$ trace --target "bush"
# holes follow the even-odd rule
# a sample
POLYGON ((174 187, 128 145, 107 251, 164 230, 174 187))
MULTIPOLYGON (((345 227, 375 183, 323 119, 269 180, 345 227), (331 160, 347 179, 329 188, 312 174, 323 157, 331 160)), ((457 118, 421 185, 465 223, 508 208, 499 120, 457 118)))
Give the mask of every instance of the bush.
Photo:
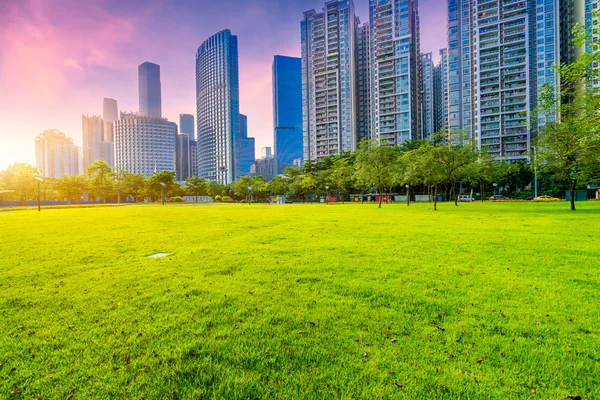
POLYGON ((527 197, 535 195, 533 191, 527 191, 529 190, 525 191, 513 192, 511 198, 515 200, 523 200, 527 199, 527 197))
POLYGON ((171 197, 169 201, 172 202, 183 202, 183 198, 180 196, 174 196, 172 197, 171 197))

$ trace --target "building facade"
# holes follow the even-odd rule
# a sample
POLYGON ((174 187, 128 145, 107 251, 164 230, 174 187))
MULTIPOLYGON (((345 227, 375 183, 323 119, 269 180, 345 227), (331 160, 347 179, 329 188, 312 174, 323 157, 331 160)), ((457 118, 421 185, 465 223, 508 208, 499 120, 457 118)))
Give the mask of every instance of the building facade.
POLYGON ((129 115, 115 122, 115 163, 116 167, 132 173, 141 174, 151 176, 153 172, 162 170, 175 171, 176 157, 177 125, 162 118, 129 115))
POLYGON ((324 8, 319 12, 312 10, 305 12, 301 25, 303 134, 304 160, 314 160, 344 151, 354 151, 357 145, 356 98, 355 38, 357 21, 353 0, 331 0, 326 3, 324 8))
POLYGON ((372 101, 372 89, 374 84, 373 80, 374 76, 372 72, 372 40, 370 27, 368 23, 364 23, 357 27, 356 40, 356 45, 357 93, 357 128, 358 142, 372 138, 372 132, 374 124, 374 115, 372 111, 373 104, 372 101))
POLYGON ((156 64, 148 62, 146 62, 138 66, 139 98, 139 112, 141 116, 154 117, 162 118, 161 86, 160 75, 160 66, 156 64))
POLYGON ((103 114, 102 118, 104 122, 104 140, 107 142, 114 143, 114 123, 119 117, 117 102, 115 99, 107 98, 103 98, 103 114))
POLYGON ((303 158, 302 109, 302 58, 289 57, 276 55, 273 62, 273 101, 274 135, 275 169, 278 174, 283 173, 286 167, 291 166, 295 158, 303 158))
POLYGON ((422 134, 421 121, 421 94, 419 24, 417 0, 369 0, 370 23, 372 39, 374 84, 373 89, 373 110, 375 121, 373 136, 381 143, 396 145, 402 142, 419 138, 422 134))
POLYGON ((255 161, 255 138, 252 137, 248 137, 248 129, 247 116, 239 113, 239 133, 240 131, 239 150, 240 154, 239 155, 240 162, 239 169, 239 176, 247 175, 250 173, 251 167, 255 161))
POLYGON ((198 176, 198 160, 197 145, 197 141, 193 140, 189 140, 190 156, 190 176, 198 176))
POLYGON ((432 57, 432 53, 421 54, 422 63, 422 97, 422 125, 423 133, 422 138, 429 138, 435 132, 434 127, 435 112, 434 105, 434 69, 432 57))
POLYGON ((184 133, 188 135, 189 136, 189 140, 195 140, 195 131, 194 116, 190 114, 180 114, 180 122, 179 127, 180 133, 184 133))
POLYGON ((45 178, 60 178, 64 175, 76 175, 80 173, 79 168, 79 148, 73 144, 73 140, 60 131, 55 129, 51 129, 44 132, 36 137, 35 141, 36 161, 36 165, 41 176, 45 178))
POLYGON ((447 49, 440 49, 440 60, 433 70, 433 80, 434 88, 433 92, 434 112, 434 133, 437 133, 447 129, 448 125, 447 123, 448 117, 448 88, 447 49))
POLYGON ((176 169, 177 179, 179 182, 184 181, 191 176, 191 156, 189 135, 185 133, 181 133, 177 135, 176 150, 176 169))
MULTIPOLYGON (((473 10, 475 27, 474 38, 474 57, 477 67, 474 74, 475 85, 475 137, 481 149, 486 150, 492 157, 504 159, 508 162, 527 161, 531 148, 531 115, 535 105, 535 43, 533 15, 534 7, 533 2, 516 2, 475 0, 475 6, 473 10)), ((452 127, 452 108, 451 110, 451 129, 452 127)))
POLYGON ((198 166, 199 176, 209 180, 216 180, 227 185, 239 177, 239 99, 238 54, 238 46, 237 37, 228 30, 224 30, 208 38, 199 48, 196 55, 196 89, 198 166))
MULTIPOLYGON (((114 147, 113 143, 106 140, 106 133, 105 128, 107 128, 105 121, 99 116, 92 116, 82 115, 82 140, 83 168, 85 169, 96 160, 105 160, 109 166, 114 167, 114 147)), ((111 135, 113 132, 113 122, 109 127, 111 135)))

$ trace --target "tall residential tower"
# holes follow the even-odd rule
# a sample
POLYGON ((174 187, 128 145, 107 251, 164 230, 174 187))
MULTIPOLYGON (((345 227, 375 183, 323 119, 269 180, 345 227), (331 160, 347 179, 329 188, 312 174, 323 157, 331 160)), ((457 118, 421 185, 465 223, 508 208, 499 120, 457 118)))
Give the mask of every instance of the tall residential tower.
POLYGON ((312 160, 321 158, 344 151, 354 151, 357 145, 356 100, 355 38, 357 21, 353 0, 329 0, 320 12, 313 10, 305 12, 301 25, 302 85, 303 131, 304 160, 312 160))

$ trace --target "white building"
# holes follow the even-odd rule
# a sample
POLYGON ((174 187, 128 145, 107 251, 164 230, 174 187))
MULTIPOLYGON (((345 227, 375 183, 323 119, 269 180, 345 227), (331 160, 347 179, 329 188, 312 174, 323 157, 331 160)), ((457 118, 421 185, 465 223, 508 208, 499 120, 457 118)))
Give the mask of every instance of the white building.
POLYGON ((175 171, 177 125, 163 118, 130 115, 114 122, 115 128, 115 166, 131 173, 142 174, 150 177, 153 172, 162 170, 175 171))
POLYGON ((36 159, 36 165, 42 177, 47 178, 60 178, 64 175, 77 175, 79 172, 79 148, 73 144, 73 140, 60 131, 55 129, 51 129, 44 132, 36 137, 35 141, 36 159))
POLYGON ((355 45, 355 38, 357 23, 353 0, 330 0, 319 13, 314 10, 306 11, 301 23, 303 135, 304 160, 313 160, 344 151, 354 151, 357 146, 357 135, 355 45))

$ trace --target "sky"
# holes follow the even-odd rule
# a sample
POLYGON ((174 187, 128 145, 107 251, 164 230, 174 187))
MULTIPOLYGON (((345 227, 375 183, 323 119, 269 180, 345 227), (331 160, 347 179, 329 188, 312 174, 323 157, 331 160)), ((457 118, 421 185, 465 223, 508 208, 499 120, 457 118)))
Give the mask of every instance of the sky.
MULTIPOLYGON (((15 162, 35 163, 35 137, 47 129, 58 128, 80 146, 82 141, 81 114, 101 115, 104 96, 116 99, 120 110, 138 111, 137 66, 148 61, 161 65, 162 101, 163 116, 179 124, 180 113, 195 114, 195 52, 202 42, 214 33, 227 28, 238 36, 240 81, 240 112, 248 116, 248 135, 256 138, 256 153, 260 155, 260 147, 273 145, 272 88, 272 63, 274 55, 300 56, 300 22, 304 11, 323 8, 324 0, 11 0, 0 0, 0 170, 15 162)), ((446 46, 446 0, 420 0, 421 52, 433 52, 434 60, 438 60, 438 50, 446 46)), ((363 22, 368 20, 368 0, 354 0, 357 14, 363 22)))

